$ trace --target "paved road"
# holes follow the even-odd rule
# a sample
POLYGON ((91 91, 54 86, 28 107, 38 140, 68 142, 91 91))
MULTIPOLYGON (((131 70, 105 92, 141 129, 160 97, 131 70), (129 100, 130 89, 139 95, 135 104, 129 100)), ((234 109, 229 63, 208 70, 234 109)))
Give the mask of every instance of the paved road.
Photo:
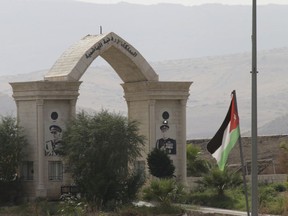
MULTIPOLYGON (((247 216, 247 212, 238 211, 232 210, 222 209, 206 207, 198 207, 186 205, 181 205, 188 210, 197 211, 206 214, 214 214, 218 216, 224 215, 227 216, 247 216)), ((259 214, 259 216, 277 216, 275 215, 259 214)))

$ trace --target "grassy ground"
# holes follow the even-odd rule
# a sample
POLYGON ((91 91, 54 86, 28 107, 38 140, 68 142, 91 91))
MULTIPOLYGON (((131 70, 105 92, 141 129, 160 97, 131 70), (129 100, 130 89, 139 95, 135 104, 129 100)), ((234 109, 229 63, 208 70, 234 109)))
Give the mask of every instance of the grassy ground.
MULTIPOLYGON (((35 216, 42 216, 75 215, 82 216, 80 215, 115 216, 129 216, 172 215, 182 215, 185 211, 178 206, 169 207, 168 206, 152 208, 146 207, 125 206, 114 212, 105 213, 93 210, 87 206, 84 202, 71 203, 55 202, 50 202, 43 200, 40 200, 15 206, 5 206, 0 207, 0 216, 35 216), (77 212, 77 214, 73 213, 77 212)), ((227 209, 236 210, 246 212, 246 207, 245 198, 242 187, 238 188, 226 190, 223 196, 219 197, 213 190, 209 189, 190 192, 187 196, 185 203, 193 206, 197 209, 195 206, 204 206, 227 209)), ((267 185, 259 185, 259 213, 278 215, 288 215, 288 195, 287 184, 271 184, 267 185)), ((192 212, 194 213, 185 212, 189 215, 201 215, 200 213, 192 212)), ((251 203, 249 199, 249 204, 251 203)))
MULTIPOLYGON (((209 189, 201 191, 197 191, 190 193, 187 202, 196 205, 203 206, 242 211, 246 212, 246 202, 245 195, 242 188, 236 188, 232 189, 226 190, 224 195, 220 196, 216 194, 213 190, 209 189)), ((288 192, 286 184, 270 184, 266 185, 260 185, 258 190, 259 200, 259 213, 265 214, 282 215, 288 215, 288 192)), ((248 205, 251 210, 251 196, 249 193, 250 189, 248 189, 248 205)))
MULTIPOLYGON (((126 206, 119 210, 114 212, 105 212, 93 211, 85 212, 77 214, 74 214, 74 212, 62 212, 58 210, 60 210, 59 203, 55 202, 50 202, 42 201, 37 203, 33 202, 24 204, 16 206, 12 206, 0 207, 0 216, 53 216, 51 215, 58 216, 66 215, 77 216, 83 215, 88 216, 151 216, 151 215, 155 216, 159 215, 160 216, 179 216, 183 215, 188 216, 201 216, 205 214, 198 212, 199 207, 191 205, 184 205, 190 207, 183 207, 179 205, 167 207, 144 207, 126 206)), ((205 216, 211 216, 215 214, 207 214, 206 212, 205 216)))

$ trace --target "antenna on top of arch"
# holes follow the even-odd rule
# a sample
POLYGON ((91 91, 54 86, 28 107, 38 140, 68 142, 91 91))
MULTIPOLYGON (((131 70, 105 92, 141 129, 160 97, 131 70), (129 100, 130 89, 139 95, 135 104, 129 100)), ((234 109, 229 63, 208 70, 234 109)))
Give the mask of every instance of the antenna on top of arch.
POLYGON ((102 34, 102 26, 100 26, 100 34, 102 34))

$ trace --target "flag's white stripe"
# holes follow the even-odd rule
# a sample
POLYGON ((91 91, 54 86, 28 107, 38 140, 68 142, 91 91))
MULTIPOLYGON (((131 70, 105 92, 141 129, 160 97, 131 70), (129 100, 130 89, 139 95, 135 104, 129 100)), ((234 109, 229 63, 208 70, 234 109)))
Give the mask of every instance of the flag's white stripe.
POLYGON ((228 145, 230 141, 230 132, 229 134, 230 129, 231 121, 230 121, 223 134, 223 137, 221 145, 212 155, 217 161, 218 162, 220 161, 222 153, 226 148, 228 145))

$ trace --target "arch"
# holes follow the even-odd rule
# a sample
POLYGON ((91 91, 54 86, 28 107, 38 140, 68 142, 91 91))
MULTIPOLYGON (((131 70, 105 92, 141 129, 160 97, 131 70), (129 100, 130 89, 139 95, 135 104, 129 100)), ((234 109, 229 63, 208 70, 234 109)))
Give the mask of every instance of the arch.
MULTIPOLYGON (((160 128, 163 123, 163 111, 169 112, 169 118, 170 136, 169 140, 173 140, 173 151, 168 149, 176 169, 175 176, 185 184, 186 180, 186 105, 189 94, 189 88, 192 82, 158 82, 158 76, 147 62, 135 48, 114 33, 108 33, 95 36, 88 35, 66 50, 63 54, 55 63, 50 70, 44 77, 45 81, 38 81, 14 83, 10 83, 13 89, 13 96, 17 105, 17 118, 23 127, 28 138, 29 148, 36 150, 27 153, 27 160, 33 162, 35 178, 32 182, 24 182, 27 186, 26 196, 32 199, 39 197, 47 197, 55 199, 59 194, 59 188, 64 185, 70 185, 72 180, 70 175, 63 175, 62 181, 51 183, 48 178, 49 168, 50 154, 45 154, 43 146, 47 147, 46 142, 51 143, 51 133, 50 129, 51 125, 56 125, 65 129, 65 123, 75 116, 76 112, 76 103, 79 95, 80 79, 92 62, 99 56, 105 59, 114 69, 124 83, 121 84, 124 91, 124 97, 127 103, 128 109, 128 118, 136 120, 141 124, 139 128, 139 133, 147 138, 142 154, 138 161, 139 168, 145 168, 146 159, 148 152, 155 148, 158 139, 162 139, 164 135, 160 128), (56 112, 57 118, 51 116, 56 112)), ((62 161, 61 157, 57 156, 53 149, 47 148, 57 160, 62 161)))
POLYGON ((108 62, 116 72, 124 83, 147 81, 158 81, 158 76, 150 65, 138 51, 131 45, 113 32, 97 35, 88 35, 83 38, 65 51, 44 77, 44 80, 51 81, 79 81, 82 76, 91 63, 99 56, 100 56, 108 62))

